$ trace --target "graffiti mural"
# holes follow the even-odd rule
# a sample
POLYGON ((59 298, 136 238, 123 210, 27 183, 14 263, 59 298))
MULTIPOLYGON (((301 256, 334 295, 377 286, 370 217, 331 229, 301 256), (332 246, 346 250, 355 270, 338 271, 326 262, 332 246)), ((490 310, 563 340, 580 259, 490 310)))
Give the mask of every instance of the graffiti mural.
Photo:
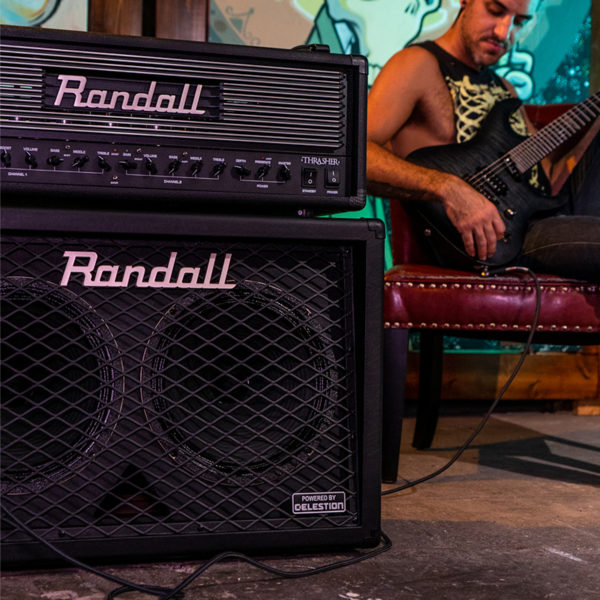
POLYGON ((87 30, 88 3, 83 0, 0 0, 0 23, 8 25, 48 27, 49 28, 73 30, 87 30))
MULTIPOLYGON (((366 56, 369 63, 369 85, 373 81, 387 60, 396 52, 410 43, 438 37, 451 25, 460 8, 460 0, 210 0, 209 41, 283 48, 309 43, 327 44, 334 53, 352 53, 366 56)), ((590 16, 592 0, 538 0, 536 17, 497 67, 498 73, 512 83, 523 101, 532 103, 575 102, 589 96, 590 16)), ((387 205, 381 199, 369 197, 364 210, 336 217, 377 217, 389 224, 387 205)), ((386 266, 392 265, 389 244, 386 254, 386 266)))
MULTIPOLYGON (((209 41, 288 48, 305 43, 319 43, 328 45, 332 52, 363 54, 369 60, 369 84, 373 81, 387 60, 396 52, 412 42, 436 38, 450 26, 460 7, 459 0, 211 0, 209 41)), ((578 101, 588 96, 591 0, 538 0, 535 20, 498 67, 498 72, 513 84, 524 101, 578 101)))

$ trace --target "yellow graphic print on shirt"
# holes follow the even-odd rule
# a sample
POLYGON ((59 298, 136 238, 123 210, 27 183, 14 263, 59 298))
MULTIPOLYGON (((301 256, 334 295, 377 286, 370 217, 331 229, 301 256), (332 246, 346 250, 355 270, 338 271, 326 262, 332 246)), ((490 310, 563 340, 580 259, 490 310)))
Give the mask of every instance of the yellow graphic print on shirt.
MULTIPOLYGON (((456 139, 458 143, 466 142, 473 138, 479 130, 482 122, 496 102, 512 97, 510 92, 498 83, 472 83, 466 74, 462 80, 452 80, 449 76, 445 78, 451 95, 454 107, 456 128, 456 139)), ((543 193, 549 193, 549 186, 538 165, 536 163, 528 173, 528 184, 543 193)), ((516 111, 509 117, 509 125, 516 134, 523 136, 528 136, 529 132, 521 111, 516 111)))
MULTIPOLYGON (((472 83, 466 74, 462 80, 453 80, 447 76, 446 80, 454 106, 456 129, 456 141, 460 143, 470 140, 479 131, 482 122, 489 112, 493 105, 497 102, 511 97, 510 92, 496 82, 486 83, 472 83)), ((519 110, 518 111, 510 116, 510 126, 518 135, 528 135, 526 124, 519 110)))

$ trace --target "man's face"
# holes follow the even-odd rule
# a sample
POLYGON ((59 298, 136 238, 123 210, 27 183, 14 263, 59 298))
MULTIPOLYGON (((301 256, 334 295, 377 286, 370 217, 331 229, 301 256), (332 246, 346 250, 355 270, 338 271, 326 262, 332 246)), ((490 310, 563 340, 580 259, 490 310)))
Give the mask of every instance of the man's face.
POLYGON ((509 50, 524 27, 532 19, 532 6, 535 0, 465 0, 463 13, 459 22, 461 38, 467 58, 467 63, 477 68, 493 65, 509 50))

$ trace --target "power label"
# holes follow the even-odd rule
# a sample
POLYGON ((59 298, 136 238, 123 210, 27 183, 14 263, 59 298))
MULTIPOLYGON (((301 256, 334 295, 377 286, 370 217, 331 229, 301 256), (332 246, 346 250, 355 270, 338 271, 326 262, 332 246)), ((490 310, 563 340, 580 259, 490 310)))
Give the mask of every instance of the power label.
POLYGON ((341 513, 346 511, 346 497, 345 492, 328 492, 326 493, 297 493, 292 495, 292 504, 293 514, 341 513))

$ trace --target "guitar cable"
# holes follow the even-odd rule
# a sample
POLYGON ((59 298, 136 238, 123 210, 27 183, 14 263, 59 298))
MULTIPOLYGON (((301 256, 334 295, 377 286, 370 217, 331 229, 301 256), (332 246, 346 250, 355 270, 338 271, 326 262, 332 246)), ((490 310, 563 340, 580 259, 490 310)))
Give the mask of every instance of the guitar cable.
POLYGON ((358 556, 340 560, 304 570, 294 571, 276 568, 242 553, 234 551, 226 551, 214 556, 198 567, 188 576, 173 588, 142 584, 136 583, 94 567, 75 558, 62 550, 39 534, 12 514, 10 510, 5 509, 5 515, 8 521, 31 537, 45 546, 72 566, 117 584, 121 586, 107 593, 106 600, 113 600, 120 595, 133 592, 143 593, 155 597, 159 600, 182 600, 185 596, 184 590, 198 577, 206 572, 211 566, 228 559, 234 559, 245 562, 278 577, 289 579, 306 577, 353 565, 375 557, 391 549, 392 541, 384 531, 380 531, 380 541, 381 545, 358 556))
POLYGON ((526 356, 530 353, 533 337, 537 328, 541 307, 541 287, 535 273, 530 268, 519 266, 511 266, 492 269, 484 269, 479 273, 483 278, 506 273, 523 273, 531 277, 535 286, 536 300, 535 309, 530 331, 519 359, 505 383, 475 429, 446 464, 429 474, 414 480, 407 481, 401 485, 381 492, 381 496, 391 495, 430 480, 441 474, 451 467, 460 457, 482 430, 486 424, 510 385, 520 370, 526 356))

